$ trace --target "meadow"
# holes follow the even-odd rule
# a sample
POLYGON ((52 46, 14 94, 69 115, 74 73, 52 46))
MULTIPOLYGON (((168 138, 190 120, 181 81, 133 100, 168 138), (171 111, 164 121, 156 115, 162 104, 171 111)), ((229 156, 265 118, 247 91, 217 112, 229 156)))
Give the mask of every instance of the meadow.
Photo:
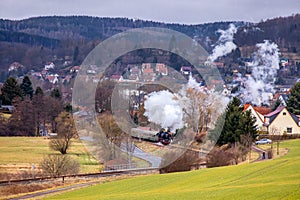
POLYGON ((49 199, 106 199, 120 199, 124 200, 129 199, 185 199, 300 199, 300 140, 293 140, 285 141, 281 143, 281 148, 288 148, 289 151, 287 155, 270 160, 233 166, 203 169, 195 171, 176 173, 149 175, 95 185, 82 189, 64 193, 54 196, 46 198, 49 199))
MULTIPOLYGON (((49 148, 48 144, 50 140, 45 137, 0 137, 0 173, 19 174, 25 172, 31 173, 31 167, 33 163, 35 166, 35 170, 38 171, 39 169, 39 164, 46 155, 53 154, 60 154, 54 151, 49 148)), ((76 159, 80 164, 80 173, 91 173, 100 171, 100 166, 98 162, 88 153, 83 145, 80 140, 73 140, 70 148, 67 154, 76 159)))

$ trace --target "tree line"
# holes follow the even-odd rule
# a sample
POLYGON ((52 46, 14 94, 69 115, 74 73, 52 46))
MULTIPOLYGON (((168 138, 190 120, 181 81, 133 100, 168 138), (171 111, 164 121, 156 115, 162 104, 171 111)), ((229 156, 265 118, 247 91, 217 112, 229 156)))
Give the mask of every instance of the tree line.
POLYGON ((11 77, 7 79, 3 86, 1 90, 0 100, 2 105, 11 105, 14 110, 9 118, 1 117, 0 130, 0 136, 41 136, 49 124, 51 132, 57 132, 57 123, 55 120, 60 113, 70 107, 65 105, 64 104, 60 91, 56 88, 51 90, 50 94, 45 94, 41 87, 38 87, 34 90, 31 82, 28 76, 25 76, 21 84, 18 84, 17 80, 11 77))

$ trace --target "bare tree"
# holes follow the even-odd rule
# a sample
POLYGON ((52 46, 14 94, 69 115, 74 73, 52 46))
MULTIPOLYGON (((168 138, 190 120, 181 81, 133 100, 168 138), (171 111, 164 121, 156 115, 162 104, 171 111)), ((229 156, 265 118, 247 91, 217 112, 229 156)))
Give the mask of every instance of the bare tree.
POLYGON ((41 163, 41 166, 43 170, 46 174, 49 174, 50 176, 56 178, 65 175, 77 174, 79 171, 79 167, 80 167, 79 163, 75 160, 71 159, 69 156, 65 155, 48 155, 46 158, 45 156, 41 163))
POLYGON ((245 134, 244 134, 240 136, 241 138, 241 144, 244 150, 247 150, 243 153, 245 154, 249 153, 249 160, 251 160, 251 148, 253 140, 253 138, 251 134, 249 133, 245 134))
POLYGON ((60 114, 59 115, 55 120, 58 126, 57 129, 57 136, 50 140, 50 148, 54 150, 58 151, 62 154, 66 154, 69 147, 70 147, 71 143, 71 139, 77 136, 77 134, 74 123, 71 113, 65 111, 60 114))
POLYGON ((199 164, 201 160, 199 159, 198 154, 197 152, 189 151, 183 152, 184 153, 182 155, 179 154, 182 153, 182 152, 179 153, 175 151, 169 151, 162 157, 164 158, 162 164, 161 162, 161 166, 165 166, 160 169, 160 173, 167 173, 174 172, 187 171, 191 170, 193 167, 194 166, 199 164), (169 165, 168 163, 174 159, 176 156, 178 159, 173 162, 172 161, 169 165), (178 155, 181 155, 179 156, 178 158, 178 155))
POLYGON ((121 146, 122 136, 123 132, 122 131, 119 127, 117 123, 115 121, 112 114, 108 113, 104 113, 100 115, 98 119, 101 126, 101 128, 104 134, 109 141, 109 147, 111 152, 110 158, 112 159, 116 158, 117 154, 116 150, 117 152, 116 146, 120 147, 121 146))
POLYGON ((231 164, 234 157, 233 152, 223 147, 217 147, 217 146, 211 151, 210 152, 207 157, 207 167, 209 168, 213 167, 226 166, 231 164))
POLYGON ((271 147, 271 151, 273 154, 273 141, 276 140, 277 146, 277 155, 279 155, 279 145, 281 137, 280 136, 281 129, 274 127, 270 127, 269 130, 269 135, 270 135, 272 140, 271 147))
POLYGON ((132 163, 132 159, 133 153, 135 149, 136 145, 135 147, 134 140, 130 135, 124 134, 122 142, 124 144, 126 152, 127 152, 127 155, 128 163, 131 169, 132 163))

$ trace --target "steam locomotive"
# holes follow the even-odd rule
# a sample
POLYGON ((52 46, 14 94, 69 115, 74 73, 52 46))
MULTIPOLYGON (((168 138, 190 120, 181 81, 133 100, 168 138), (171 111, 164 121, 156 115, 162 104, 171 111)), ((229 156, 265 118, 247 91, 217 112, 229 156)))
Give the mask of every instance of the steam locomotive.
POLYGON ((145 130, 138 128, 132 128, 131 131, 131 136, 135 138, 146 140, 154 142, 160 142, 161 144, 166 145, 170 144, 173 138, 174 134, 169 130, 162 129, 158 132, 149 130, 145 130))

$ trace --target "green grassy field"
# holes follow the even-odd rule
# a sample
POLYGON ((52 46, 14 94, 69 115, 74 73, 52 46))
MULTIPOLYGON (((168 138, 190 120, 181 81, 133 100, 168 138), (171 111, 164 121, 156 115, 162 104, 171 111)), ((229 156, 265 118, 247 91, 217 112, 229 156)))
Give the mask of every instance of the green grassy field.
POLYGON ((289 140, 281 143, 281 147, 289 148, 290 150, 288 154, 282 157, 271 160, 255 163, 224 167, 205 169, 190 172, 143 176, 134 178, 101 184, 51 197, 47 199, 120 199, 124 200, 128 199, 190 199, 300 199, 300 140, 289 140))
MULTIPOLYGON (((50 140, 44 137, 0 137, 0 172, 18 172, 18 168, 31 168, 31 164, 34 163, 37 167, 43 158, 43 157, 49 154, 59 154, 49 148, 48 144, 50 140)), ((80 163, 81 167, 80 172, 85 173, 99 172, 99 165, 95 159, 87 152, 85 148, 79 140, 74 140, 67 154, 70 155, 74 158, 80 163)))

